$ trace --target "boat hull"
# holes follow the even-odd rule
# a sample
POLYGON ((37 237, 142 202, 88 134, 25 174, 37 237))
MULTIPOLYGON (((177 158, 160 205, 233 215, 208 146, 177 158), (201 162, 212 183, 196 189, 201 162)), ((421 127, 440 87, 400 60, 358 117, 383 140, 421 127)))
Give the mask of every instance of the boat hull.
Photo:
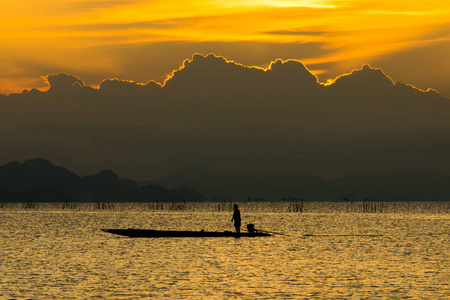
POLYGON ((271 236, 271 234, 262 232, 257 232, 253 233, 247 232, 238 233, 229 231, 219 232, 197 231, 165 231, 157 230, 135 229, 102 229, 102 231, 118 235, 136 238, 147 238, 170 237, 236 237, 234 238, 243 237, 264 237, 271 236))

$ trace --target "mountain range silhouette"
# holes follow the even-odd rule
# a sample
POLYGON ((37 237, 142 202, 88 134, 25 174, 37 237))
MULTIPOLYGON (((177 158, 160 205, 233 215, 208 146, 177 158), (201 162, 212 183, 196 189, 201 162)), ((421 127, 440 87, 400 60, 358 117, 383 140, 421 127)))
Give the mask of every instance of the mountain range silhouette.
POLYGON ((81 177, 62 167, 55 166, 49 161, 41 158, 27 160, 23 163, 12 162, 0 167, 0 201, 5 202, 65 202, 70 201, 99 202, 132 201, 136 202, 145 201, 159 202, 164 201, 205 201, 204 197, 197 191, 184 186, 169 190, 161 186, 153 185, 138 186, 137 182, 131 179, 120 179, 112 170, 105 170, 91 176, 81 177))
POLYGON ((90 176, 81 177, 63 167, 59 167, 44 159, 30 159, 23 163, 13 162, 0 166, 0 202, 69 202, 73 201, 106 202, 148 202, 217 201, 287 201, 291 200, 318 201, 361 201, 368 198, 377 201, 450 201, 450 177, 436 172, 426 171, 378 172, 359 172, 340 178, 327 180, 314 176, 307 176, 299 174, 270 174, 262 172, 249 172, 233 175, 219 175, 199 166, 186 168, 150 181, 136 181, 132 179, 122 179, 109 169, 90 176))

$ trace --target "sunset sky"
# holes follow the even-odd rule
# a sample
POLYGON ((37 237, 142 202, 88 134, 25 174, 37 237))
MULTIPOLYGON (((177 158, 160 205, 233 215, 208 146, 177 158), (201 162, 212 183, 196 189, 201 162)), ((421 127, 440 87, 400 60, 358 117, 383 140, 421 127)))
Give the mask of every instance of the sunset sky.
POLYGON ((0 16, 1 33, 0 38, 0 94, 7 94, 33 88, 46 89, 46 83, 42 76, 62 72, 78 76, 94 88, 105 78, 120 78, 144 83, 153 80, 160 82, 185 59, 196 53, 206 54, 212 52, 245 65, 266 67, 277 58, 301 60, 322 82, 360 67, 365 63, 381 68, 394 80, 409 83, 421 89, 434 88, 446 97, 450 97, 450 21, 450 2, 446 0, 388 0, 366 1, 360 0, 326 1, 316 0, 284 1, 180 0, 25 0, 3 1, 0 16))

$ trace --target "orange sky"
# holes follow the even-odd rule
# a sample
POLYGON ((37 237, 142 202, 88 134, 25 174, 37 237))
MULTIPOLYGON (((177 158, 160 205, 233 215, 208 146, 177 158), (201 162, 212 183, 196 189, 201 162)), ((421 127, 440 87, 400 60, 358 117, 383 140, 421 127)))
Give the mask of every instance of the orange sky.
POLYGON ((450 98, 450 65, 448 57, 450 50, 450 3, 446 0, 413 1, 381 0, 371 1, 355 0, 333 1, 309 0, 300 1, 210 0, 151 0, 25 0, 1 1, 0 22, 2 30, 0 38, 0 93, 7 94, 35 87, 45 89, 45 82, 40 76, 64 71, 78 76, 94 87, 104 78, 114 77, 142 82, 153 80, 162 82, 167 75, 195 52, 204 53, 213 52, 245 65, 267 66, 276 58, 301 60, 323 81, 359 67, 365 63, 382 68, 393 80, 412 84, 422 89, 433 88, 450 98))

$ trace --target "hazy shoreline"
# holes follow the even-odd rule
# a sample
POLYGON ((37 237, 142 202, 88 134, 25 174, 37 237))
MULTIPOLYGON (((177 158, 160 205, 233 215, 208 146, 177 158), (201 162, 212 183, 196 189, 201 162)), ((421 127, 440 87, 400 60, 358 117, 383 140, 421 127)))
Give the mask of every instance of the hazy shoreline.
POLYGON ((247 202, 235 202, 230 201, 226 202, 0 202, 0 211, 111 211, 139 211, 196 212, 231 212, 233 209, 233 204, 238 203, 242 211, 248 213, 328 213, 354 213, 371 214, 394 213, 446 214, 450 213, 450 201, 407 202, 403 201, 398 201, 380 202, 376 201, 334 202, 309 201, 247 202))

